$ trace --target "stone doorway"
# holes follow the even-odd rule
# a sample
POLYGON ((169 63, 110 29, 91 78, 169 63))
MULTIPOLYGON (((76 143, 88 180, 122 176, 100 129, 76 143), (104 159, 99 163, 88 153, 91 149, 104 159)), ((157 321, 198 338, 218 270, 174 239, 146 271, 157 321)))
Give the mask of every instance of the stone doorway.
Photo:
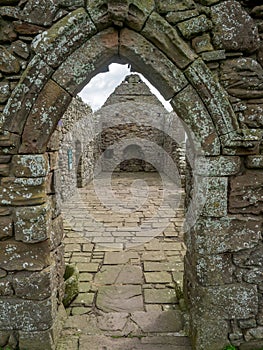
MULTIPOLYGON (((194 219, 186 237, 187 250, 184 289, 190 315, 190 334, 195 349, 211 348, 218 350, 229 344, 238 345, 242 350, 262 346, 262 250, 262 44, 262 12, 253 1, 217 0, 199 0, 174 2, 129 0, 124 2, 110 0, 66 2, 42 1, 36 5, 34 0, 21 1, 11 0, 2 2, 11 5, 1 7, 2 24, 1 67, 1 171, 0 197, 1 203, 1 246, 0 265, 1 281, 5 286, 0 302, 5 312, 0 315, 0 328, 4 346, 16 342, 22 349, 43 347, 52 350, 57 338, 63 292, 62 231, 57 182, 57 145, 54 130, 71 100, 89 80, 111 62, 129 62, 138 71, 144 72, 148 79, 159 89, 191 131, 189 138, 204 157, 197 157, 193 174, 207 184, 206 191, 197 193, 197 198, 203 201, 202 209, 194 219)), ((191 177, 186 182, 191 196, 191 177)))
MULTIPOLYGON (((102 133, 95 137, 97 144, 96 148, 103 151, 102 163, 98 171, 89 178, 89 184, 78 189, 74 188, 70 193, 75 193, 63 203, 65 259, 70 268, 75 266, 79 282, 79 294, 70 296, 70 292, 66 289, 65 303, 69 317, 66 323, 58 349, 85 349, 86 341, 95 350, 99 344, 106 346, 139 349, 172 349, 179 346, 190 349, 190 343, 186 335, 187 317, 183 301, 183 260, 186 248, 183 241, 184 203, 184 189, 182 185, 178 188, 178 174, 184 171, 184 156, 183 152, 184 130, 178 119, 174 119, 174 127, 181 136, 168 141, 164 133, 165 117, 169 114, 138 76, 133 74, 127 77, 108 99, 104 106, 96 113, 98 117, 95 129, 100 125, 104 127, 102 133), (181 155, 180 169, 176 168, 177 173, 168 172, 169 177, 164 173, 165 157, 154 149, 155 144, 141 142, 146 138, 163 146, 176 163, 181 155), (155 121, 155 130, 147 119, 147 110, 155 121), (179 138, 182 143, 179 154, 179 138), (123 139, 123 146, 119 148, 119 144, 123 139), (114 166, 110 165, 114 157, 114 166), (146 162, 147 159, 156 166, 146 162), (131 116, 133 123, 128 122, 131 116)), ((61 155, 70 147, 67 139, 71 139, 72 146, 77 143, 76 138, 80 138, 79 130, 84 125, 88 125, 88 116, 84 115, 70 134, 64 133, 61 155)), ((99 159, 89 148, 89 152, 81 152, 82 162, 87 157, 87 164, 94 164, 94 170, 99 159)), ((62 119, 66 129, 72 118, 72 113, 80 102, 76 101, 62 119)), ((68 161, 67 157, 61 158, 61 172, 68 161)), ((87 145, 94 144, 87 138, 87 145)), ((66 183, 70 188, 70 183, 65 176, 66 183)), ((83 137, 80 144, 85 144, 83 137)))
MULTIPOLYGON (((112 349, 146 349, 156 350, 191 349, 189 340, 186 336, 187 317, 182 297, 183 271, 183 259, 185 252, 185 246, 183 242, 183 226, 184 216, 183 199, 171 218, 170 206, 160 206, 163 201, 163 184, 161 176, 154 172, 120 173, 114 172, 111 181, 113 194, 122 201, 123 207, 130 208, 141 199, 143 190, 148 187, 147 201, 132 210, 117 213, 104 205, 98 197, 93 182, 81 189, 79 195, 72 198, 70 202, 64 204, 65 254, 66 262, 75 265, 79 271, 79 293, 67 309, 69 316, 64 328, 62 337, 59 342, 58 349, 85 350, 88 342, 90 350, 98 350, 100 345, 112 349), (138 180, 145 184, 135 192, 132 186, 138 180), (140 230, 142 220, 146 223, 145 230, 140 230)), ((170 179, 166 179, 170 186, 169 196, 180 196, 175 185, 170 179)))

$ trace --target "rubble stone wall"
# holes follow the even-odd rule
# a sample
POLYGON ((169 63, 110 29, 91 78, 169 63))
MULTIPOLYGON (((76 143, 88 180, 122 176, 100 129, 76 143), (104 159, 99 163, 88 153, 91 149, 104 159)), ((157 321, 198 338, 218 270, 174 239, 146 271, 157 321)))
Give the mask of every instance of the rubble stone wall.
POLYGON ((205 191, 192 191, 196 204, 192 206, 199 215, 191 218, 186 237, 188 251, 185 262, 185 295, 190 315, 190 331, 194 349, 207 349, 220 350, 227 344, 237 345, 243 350, 263 347, 262 226, 263 157, 262 152, 263 56, 263 6, 251 0, 199 0, 163 1, 159 0, 95 1, 64 1, 60 0, 34 1, 0 0, 0 6, 0 123, 1 127, 0 142, 0 276, 1 280, 0 293, 0 346, 19 344, 20 349, 54 349, 59 330, 63 292, 63 247, 61 243, 63 232, 60 210, 58 164, 59 132, 55 130, 71 100, 89 80, 110 62, 120 60, 131 63, 132 67, 146 76, 172 104, 175 111, 189 129, 188 134, 197 156, 192 166, 193 185, 206 183, 205 191))

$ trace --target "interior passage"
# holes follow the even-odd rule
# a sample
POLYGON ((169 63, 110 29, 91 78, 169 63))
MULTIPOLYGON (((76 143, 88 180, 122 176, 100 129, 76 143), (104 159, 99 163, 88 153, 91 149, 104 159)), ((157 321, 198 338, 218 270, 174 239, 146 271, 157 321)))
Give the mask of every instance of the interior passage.
POLYGON ((172 180, 162 174, 148 172, 126 173, 119 172, 111 174, 103 173, 86 187, 79 189, 71 200, 65 203, 63 209, 65 232, 65 262, 76 266, 79 272, 79 293, 66 309, 70 316, 67 320, 57 349, 106 350, 115 349, 136 350, 183 350, 191 349, 186 333, 187 324, 181 292, 183 273, 183 259, 185 252, 182 234, 182 229, 184 220, 183 195, 172 180))

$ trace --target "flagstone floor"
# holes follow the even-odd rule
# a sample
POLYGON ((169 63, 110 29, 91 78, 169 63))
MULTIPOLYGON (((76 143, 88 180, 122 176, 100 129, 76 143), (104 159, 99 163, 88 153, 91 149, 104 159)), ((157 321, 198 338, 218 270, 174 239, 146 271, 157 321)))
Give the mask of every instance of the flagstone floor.
POLYGON ((182 228, 184 219, 183 206, 183 194, 169 178, 155 173, 114 173, 111 180, 109 174, 103 174, 85 188, 77 190, 75 196, 63 206, 65 237, 65 255, 66 263, 75 264, 79 272, 79 294, 67 309, 68 316, 57 350, 190 350, 191 346, 186 335, 187 319, 181 294, 185 248, 182 235, 182 228))

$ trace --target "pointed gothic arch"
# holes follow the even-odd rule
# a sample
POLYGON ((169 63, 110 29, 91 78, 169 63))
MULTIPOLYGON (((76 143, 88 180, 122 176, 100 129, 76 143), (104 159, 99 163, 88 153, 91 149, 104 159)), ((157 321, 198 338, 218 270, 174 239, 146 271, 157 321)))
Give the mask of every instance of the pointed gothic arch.
MULTIPOLYGON (((1 207, 15 207, 14 217, 15 239, 4 241, 1 247, 4 253, 1 265, 8 271, 14 271, 11 263, 7 262, 10 247, 19 252, 22 258, 14 257, 23 270, 27 254, 32 255, 31 267, 42 272, 49 266, 52 271, 47 276, 46 295, 50 298, 35 302, 33 312, 37 312, 37 317, 25 317, 23 310, 27 302, 29 309, 33 303, 19 299, 0 301, 6 309, 6 314, 0 317, 0 329, 6 329, 5 321, 9 320, 8 327, 20 331, 21 344, 25 344, 25 339, 43 339, 47 334, 52 341, 46 348, 51 348, 57 317, 57 295, 61 294, 62 282, 58 272, 62 264, 62 254, 59 248, 61 237, 61 220, 45 191, 48 181, 50 162, 45 152, 50 138, 73 96, 96 74, 113 61, 127 62, 144 75, 163 95, 166 99, 170 99, 174 110, 191 130, 195 138, 201 145, 207 164, 201 164, 197 172, 209 180, 209 200, 202 214, 206 221, 198 222, 194 225, 187 239, 188 254, 186 261, 185 292, 189 305, 191 334, 196 349, 203 349, 204 345, 217 350, 228 343, 229 323, 230 318, 246 318, 256 314, 257 289, 242 286, 238 291, 240 298, 231 299, 236 288, 222 277, 220 282, 213 280, 213 276, 206 271, 205 267, 209 260, 219 259, 226 269, 231 268, 221 260, 221 253, 231 248, 231 236, 224 248, 217 246, 212 253, 207 247, 204 254, 196 253, 200 244, 208 236, 214 217, 219 223, 217 235, 224 241, 224 235, 230 235, 234 219, 227 216, 228 190, 228 176, 237 174, 240 167, 240 160, 234 156, 227 157, 227 149, 237 147, 243 141, 235 114, 224 90, 201 58, 197 56, 169 23, 155 11, 154 1, 125 1, 117 9, 115 3, 105 2, 98 8, 95 1, 88 1, 87 9, 80 7, 58 21, 34 40, 33 45, 35 54, 24 72, 3 113, 2 128, 6 152, 12 156, 10 174, 1 181, 1 207), (233 302, 230 310, 224 311, 225 300, 233 302), (219 332, 209 340, 211 330, 216 328, 219 332), (27 216, 35 223, 33 229, 26 220, 27 216), (55 283, 56 295, 49 290, 55 283), (217 200, 217 191, 222 200, 222 206, 217 200), (212 163, 216 156, 219 163, 212 163), (39 216, 43 222, 40 228, 39 216), (19 222, 25 220, 21 228, 19 222), (249 299, 249 307, 244 309, 249 299), (24 245, 16 245, 22 241, 24 245)), ((253 227, 253 236, 255 242, 260 231, 253 227)), ((246 247, 247 235, 238 245, 246 247)), ((242 225, 246 227, 245 221, 241 219, 242 225)), ((53 196, 52 190, 46 192, 53 196)), ((35 275, 36 284, 40 282, 35 275)))

